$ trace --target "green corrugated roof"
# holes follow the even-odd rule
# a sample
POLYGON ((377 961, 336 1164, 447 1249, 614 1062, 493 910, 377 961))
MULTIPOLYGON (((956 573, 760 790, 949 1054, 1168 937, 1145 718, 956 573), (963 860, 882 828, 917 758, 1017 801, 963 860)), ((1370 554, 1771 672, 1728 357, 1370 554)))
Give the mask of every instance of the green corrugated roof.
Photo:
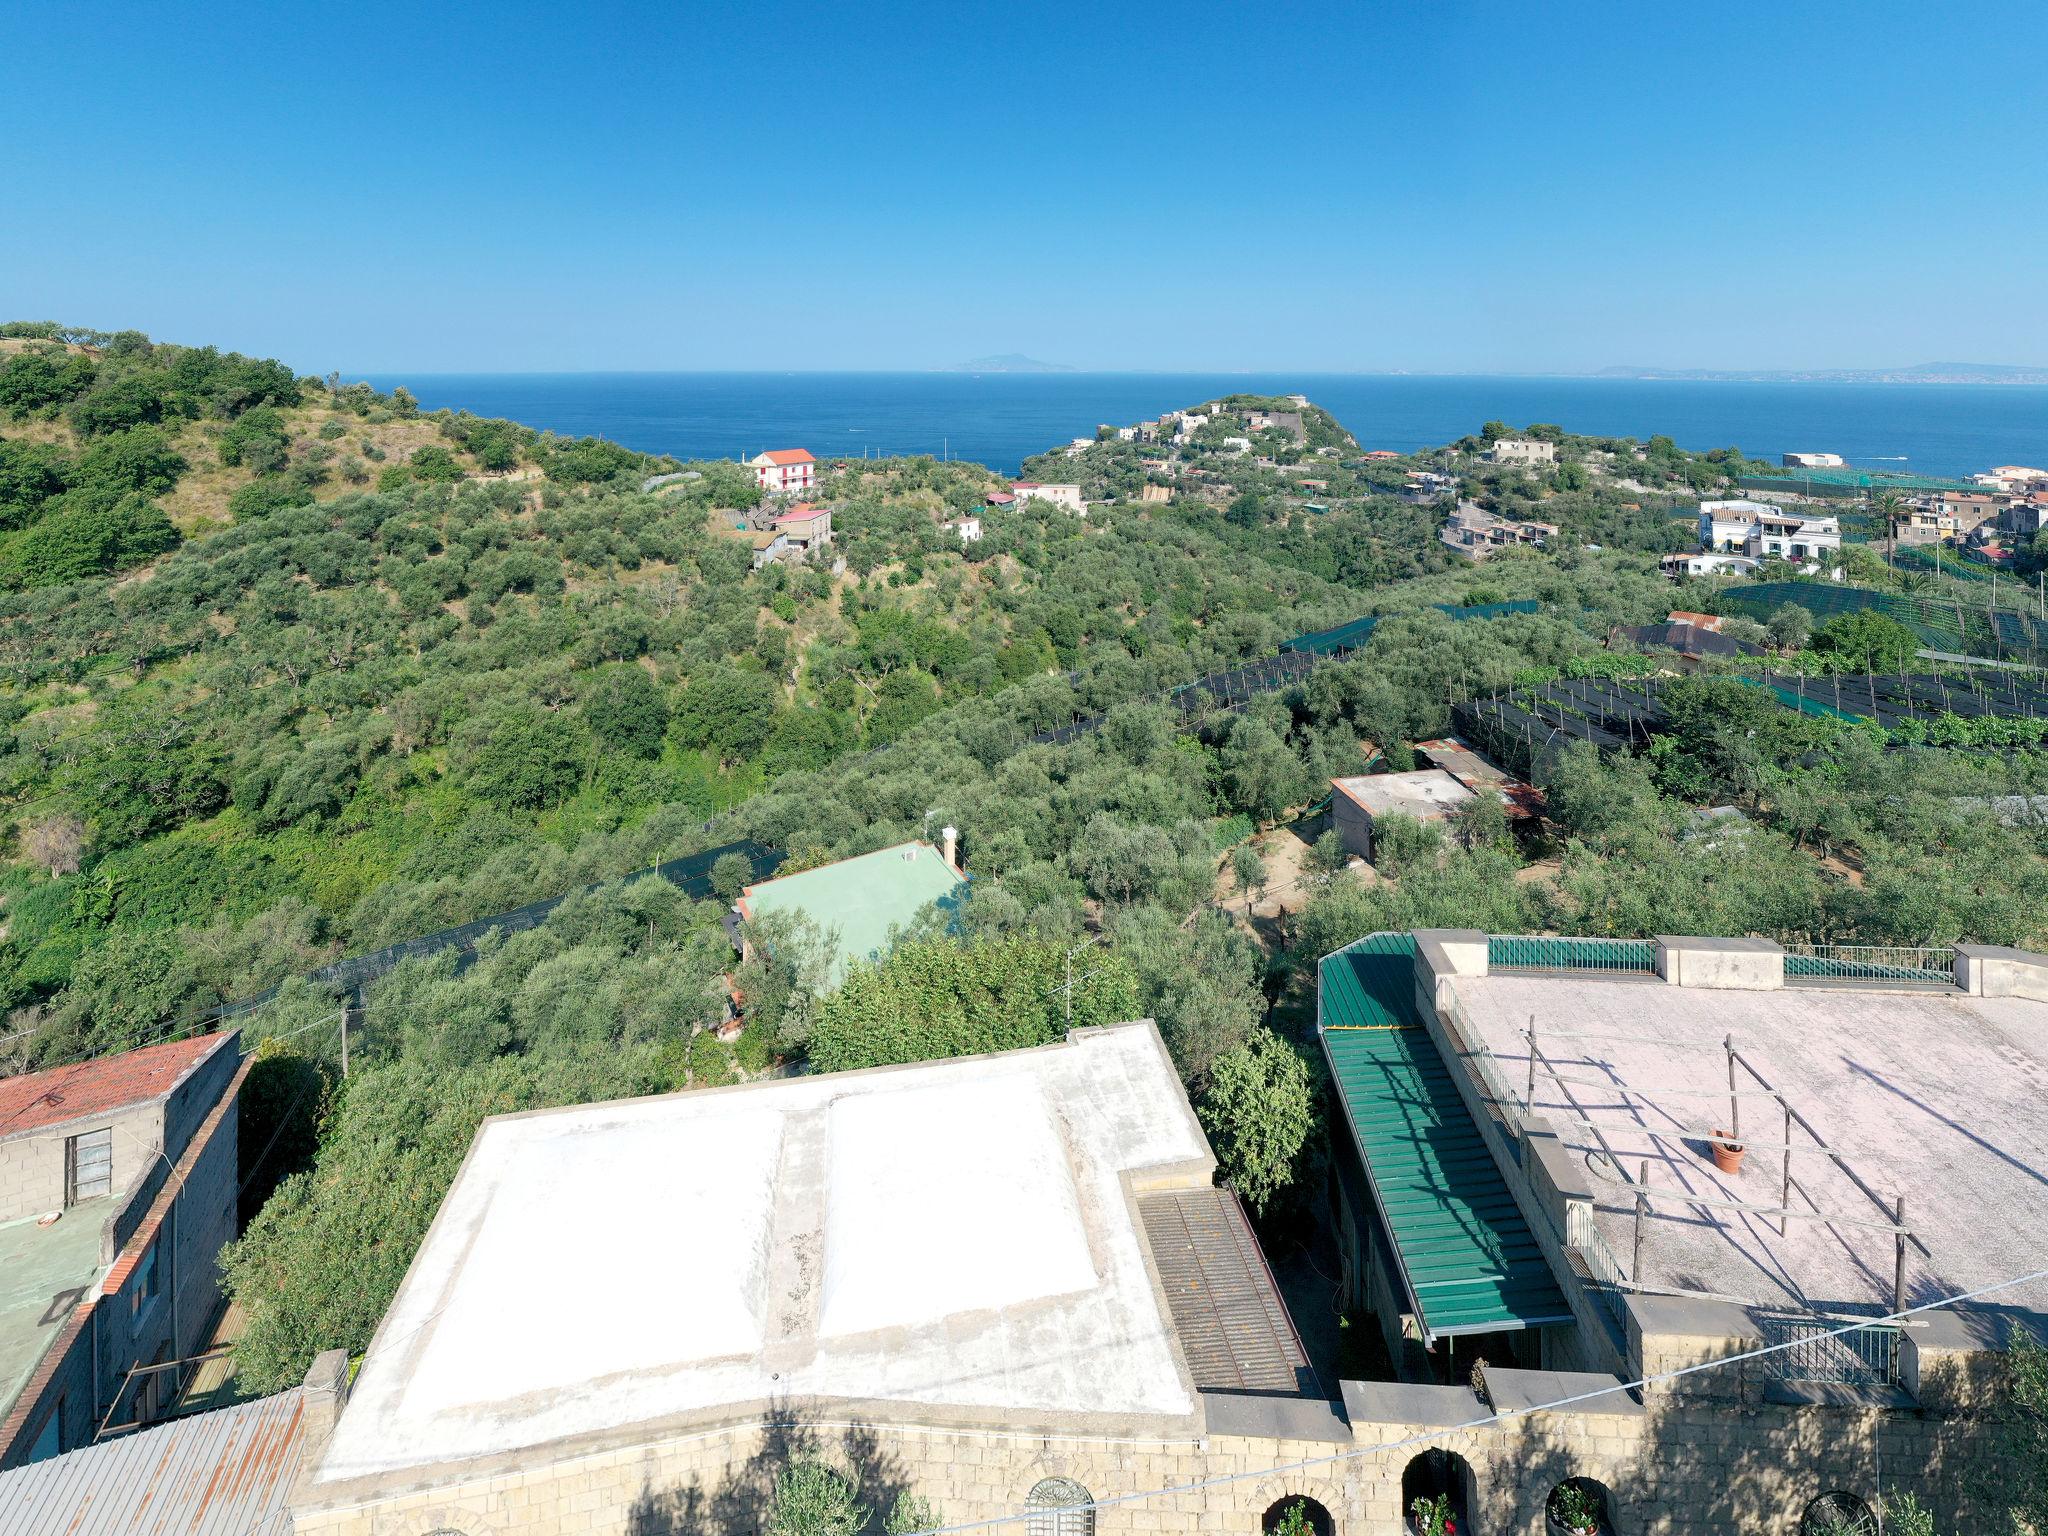
POLYGON ((886 958, 891 928, 908 927, 924 907, 935 904, 949 924, 956 920, 966 884, 931 845, 914 841, 747 887, 741 899, 742 910, 751 920, 776 913, 800 912, 837 943, 831 982, 836 987, 850 964, 886 958))
POLYGON ((1414 974, 1415 940, 1406 934, 1376 934, 1323 959, 1319 972, 1319 1020, 1322 1042, 1362 1161, 1379 1202, 1426 1337, 1507 1330, 1570 1321, 1571 1313, 1417 1009, 1414 974))

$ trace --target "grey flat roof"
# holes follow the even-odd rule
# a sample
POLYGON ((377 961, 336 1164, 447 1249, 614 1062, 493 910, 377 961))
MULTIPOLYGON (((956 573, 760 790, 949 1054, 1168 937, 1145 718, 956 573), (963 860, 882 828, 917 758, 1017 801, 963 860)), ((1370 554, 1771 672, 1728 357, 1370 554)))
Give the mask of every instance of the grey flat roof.
MULTIPOLYGON (((1596 1226, 1615 1255, 1631 1259, 1635 1200, 1606 1161, 1609 1148, 1635 1178, 1646 1161, 1653 1189, 1776 1207, 1781 1203, 1782 1152, 1763 1143, 1792 1142, 1793 1204, 1864 1222, 1886 1221, 1889 1202, 1904 1194, 1908 1225, 1930 1253, 1908 1252, 1907 1304, 1996 1283, 2040 1265, 2048 1251, 2048 1005, 2013 998, 1977 999, 1958 993, 1813 988, 1774 991, 1710 990, 1585 976, 1493 976, 1452 981, 1458 1004, 1518 1096, 1528 1081, 1524 1029, 1533 1017, 1541 1052, 1568 1085, 1537 1072, 1535 1110, 1550 1119, 1594 1191, 1596 1226), (1727 1038, 1821 1134, 1870 1192, 1831 1162, 1797 1126, 1787 1138, 1780 1106, 1766 1097, 1740 1100, 1748 1157, 1737 1175, 1717 1172, 1705 1141, 1729 1120, 1727 1038)), ((1660 1197, 1644 1221, 1643 1283, 1764 1305, 1857 1311, 1890 1304, 1896 1255, 1893 1236, 1875 1229, 1778 1218, 1660 1197)), ((2048 1286, 2038 1285, 1993 1297, 1987 1305, 2048 1307, 2048 1286)), ((1758 1086, 1739 1072, 1745 1093, 1758 1086)))

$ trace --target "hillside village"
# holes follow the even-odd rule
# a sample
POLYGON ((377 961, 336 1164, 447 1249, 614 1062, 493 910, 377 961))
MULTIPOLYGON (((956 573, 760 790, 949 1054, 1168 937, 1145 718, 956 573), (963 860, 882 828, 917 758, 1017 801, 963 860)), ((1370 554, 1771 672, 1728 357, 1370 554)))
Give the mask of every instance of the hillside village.
MULTIPOLYGON (((214 350, 17 325, 0 360, 7 864, 0 876, 0 1508, 75 1513, 154 1466, 249 1467, 216 1506, 242 1532, 515 1531, 785 1528, 793 1468, 816 1465, 840 1532, 1011 1517, 1060 1536, 1124 1529, 1314 1532, 1864 1530, 1925 1505, 1951 1530, 1988 1529, 2015 1509, 2007 1424, 2040 1434, 2041 1284, 2011 1286, 2010 1250, 2048 1246, 2038 1176, 2048 996, 2047 630, 2024 615, 2040 476, 2010 466, 1965 489, 1498 422, 1421 453, 1375 447, 1303 396, 1228 396, 1053 446, 1010 476, 962 462, 820 458, 802 444, 691 464, 462 415, 214 350), (1216 1479, 1121 1527, 1120 1493, 1216 1479), (1983 1288, 1986 1304, 1906 1318, 1908 1305, 1983 1288)), ((196 1530, 209 1472, 163 1492, 196 1530)))

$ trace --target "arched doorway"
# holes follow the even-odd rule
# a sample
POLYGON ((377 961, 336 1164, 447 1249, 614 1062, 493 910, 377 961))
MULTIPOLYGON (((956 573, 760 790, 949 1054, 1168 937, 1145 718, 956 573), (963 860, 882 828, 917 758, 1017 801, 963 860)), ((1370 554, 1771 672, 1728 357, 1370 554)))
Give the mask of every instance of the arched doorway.
POLYGON ((1262 1516, 1260 1529, 1263 1536, 1335 1536, 1334 1520, 1327 1508, 1317 1500, 1303 1495, 1288 1495, 1274 1502, 1262 1516))
POLYGON ((1832 1490, 1809 1502, 1802 1514, 1799 1527, 1800 1536, 1878 1536, 1880 1526, 1870 1506, 1858 1496, 1845 1490, 1832 1490))
POLYGON ((1463 1457, 1441 1448, 1431 1448, 1410 1460, 1402 1475, 1401 1505, 1405 1530, 1412 1536, 1438 1536, 1442 1528, 1436 1522, 1438 1515, 1447 1516, 1456 1536, 1475 1536, 1469 1513, 1476 1497, 1476 1483, 1470 1466, 1463 1457))
POLYGON ((1613 1536, 1613 1504, 1609 1490, 1596 1479, 1575 1476, 1561 1481, 1550 1490, 1545 1506, 1546 1528, 1552 1536, 1613 1536))
POLYGON ((1092 1496, 1086 1488, 1071 1479, 1053 1477, 1044 1479, 1032 1487, 1026 1499, 1026 1536, 1095 1536, 1095 1517, 1092 1496))

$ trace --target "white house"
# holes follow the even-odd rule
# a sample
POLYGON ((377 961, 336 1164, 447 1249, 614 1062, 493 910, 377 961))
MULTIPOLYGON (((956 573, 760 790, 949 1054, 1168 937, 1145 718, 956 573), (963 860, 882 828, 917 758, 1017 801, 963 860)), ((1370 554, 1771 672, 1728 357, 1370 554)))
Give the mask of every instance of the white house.
POLYGON ((978 516, 968 515, 956 519, 953 526, 961 542, 968 543, 979 542, 983 537, 982 520, 978 516))
POLYGON ((1556 444, 1546 441, 1531 439, 1504 439, 1495 440, 1485 456, 1495 464, 1518 464, 1529 465, 1554 463, 1556 459, 1556 444))
POLYGON ((766 450, 745 463, 755 471, 758 487, 771 494, 807 493, 816 487, 815 460, 807 450, 799 449, 766 450))
POLYGON ((1781 466, 1791 468, 1845 468, 1845 460, 1838 454, 1822 452, 1787 452, 1782 455, 1781 466))
POLYGON ((1762 518, 1779 515, 1779 509, 1770 503, 1738 499, 1702 501, 1698 509, 1698 537, 1701 550, 1711 552, 1731 552, 1746 549, 1753 528, 1762 518))
POLYGON ((1841 537, 1838 520, 1834 516, 1807 517, 1789 513, 1772 512, 1758 521, 1751 530, 1744 552, 1753 558, 1775 556, 1793 560, 1817 559, 1824 551, 1840 551, 1841 537))
POLYGON ((1045 501, 1077 515, 1085 515, 1085 509, 1080 485, 1072 483, 1017 482, 1012 484, 1011 491, 1018 501, 1037 499, 1045 501))
POLYGON ((1674 554, 1663 557, 1662 570, 1675 581, 1689 576, 1737 576, 1753 574, 1761 563, 1742 555, 1718 553, 1693 554, 1674 554))

